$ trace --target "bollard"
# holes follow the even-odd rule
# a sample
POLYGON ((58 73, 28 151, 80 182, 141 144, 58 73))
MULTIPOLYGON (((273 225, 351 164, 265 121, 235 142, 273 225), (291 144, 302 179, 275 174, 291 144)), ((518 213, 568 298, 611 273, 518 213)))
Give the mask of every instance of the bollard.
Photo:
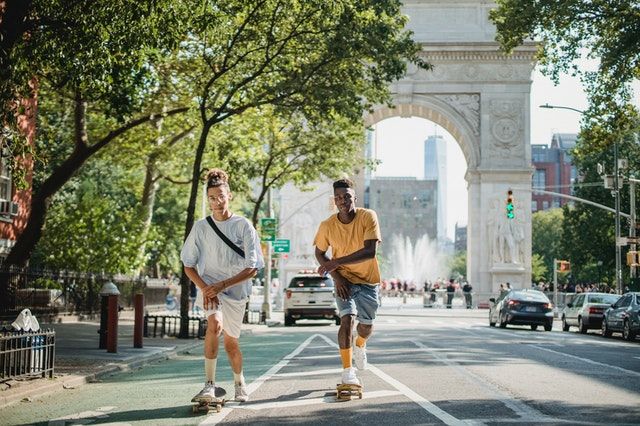
MULTIPOLYGON (((116 285, 111 282, 107 282, 102 287, 100 291, 101 300, 101 304, 100 327, 98 331, 99 337, 99 349, 107 349, 108 347, 107 341, 108 329, 108 313, 109 303, 108 305, 109 296, 114 295, 119 295, 120 293, 116 285)), ((117 301, 116 303, 116 321, 117 319, 117 301)))
POLYGON ((108 298, 108 308, 107 341, 107 352, 112 353, 117 353, 117 341, 118 311, 118 295, 109 295, 108 298))
POLYGON ((134 308, 135 312, 134 317, 134 348, 143 348, 143 335, 144 319, 143 321, 144 313, 144 294, 134 294, 134 308))

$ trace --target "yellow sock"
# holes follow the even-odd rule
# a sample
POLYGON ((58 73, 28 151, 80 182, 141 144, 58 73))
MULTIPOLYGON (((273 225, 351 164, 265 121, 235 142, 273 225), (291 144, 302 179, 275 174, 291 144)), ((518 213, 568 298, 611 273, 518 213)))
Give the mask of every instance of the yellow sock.
POLYGON ((364 347, 366 344, 366 339, 358 335, 355 341, 355 345, 359 347, 364 347))
POLYGON ((352 348, 347 348, 349 349, 340 349, 340 354, 343 368, 350 368, 352 365, 352 348))

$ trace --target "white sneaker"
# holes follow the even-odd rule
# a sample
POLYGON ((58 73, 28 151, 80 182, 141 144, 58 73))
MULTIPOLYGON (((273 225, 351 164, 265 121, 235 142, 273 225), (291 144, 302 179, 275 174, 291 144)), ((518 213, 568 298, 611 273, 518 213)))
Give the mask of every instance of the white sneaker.
POLYGON ((368 366, 367 360, 366 347, 359 347, 354 344, 353 349, 353 356, 355 365, 358 370, 366 370, 368 366))
POLYGON ((235 400, 239 402, 244 402, 248 401, 249 397, 244 383, 240 383, 240 384, 236 383, 235 386, 235 400))
POLYGON ((213 383, 207 382, 204 387, 197 395, 193 397, 192 402, 210 402, 215 401, 218 399, 215 394, 215 384, 213 383))
POLYGON ((360 382, 356 375, 356 369, 352 367, 348 367, 350 368, 345 368, 342 373, 342 384, 359 385, 360 385, 360 382))

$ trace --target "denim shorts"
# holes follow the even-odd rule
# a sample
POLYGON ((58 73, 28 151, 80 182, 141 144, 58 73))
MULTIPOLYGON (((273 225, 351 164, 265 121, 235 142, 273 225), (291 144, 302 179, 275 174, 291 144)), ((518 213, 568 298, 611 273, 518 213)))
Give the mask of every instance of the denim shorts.
POLYGON ((357 320, 363 324, 373 324, 379 304, 378 298, 379 290, 378 285, 362 284, 349 284, 350 296, 346 301, 337 296, 335 296, 340 317, 347 315, 356 315, 357 320))

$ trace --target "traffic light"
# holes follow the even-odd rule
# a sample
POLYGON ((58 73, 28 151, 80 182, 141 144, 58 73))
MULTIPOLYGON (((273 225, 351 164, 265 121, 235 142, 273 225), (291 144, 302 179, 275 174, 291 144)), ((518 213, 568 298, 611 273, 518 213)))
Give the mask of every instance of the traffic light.
POLYGON ((506 209, 506 214, 508 219, 513 219, 515 218, 513 201, 513 194, 512 190, 508 190, 507 194, 506 209))
POLYGON ((571 268, 571 265, 569 261, 560 260, 559 262, 558 260, 558 271, 561 272, 570 272, 571 268))
POLYGON ((627 266, 639 266, 640 262, 639 252, 637 251, 628 251, 627 254, 627 266))

